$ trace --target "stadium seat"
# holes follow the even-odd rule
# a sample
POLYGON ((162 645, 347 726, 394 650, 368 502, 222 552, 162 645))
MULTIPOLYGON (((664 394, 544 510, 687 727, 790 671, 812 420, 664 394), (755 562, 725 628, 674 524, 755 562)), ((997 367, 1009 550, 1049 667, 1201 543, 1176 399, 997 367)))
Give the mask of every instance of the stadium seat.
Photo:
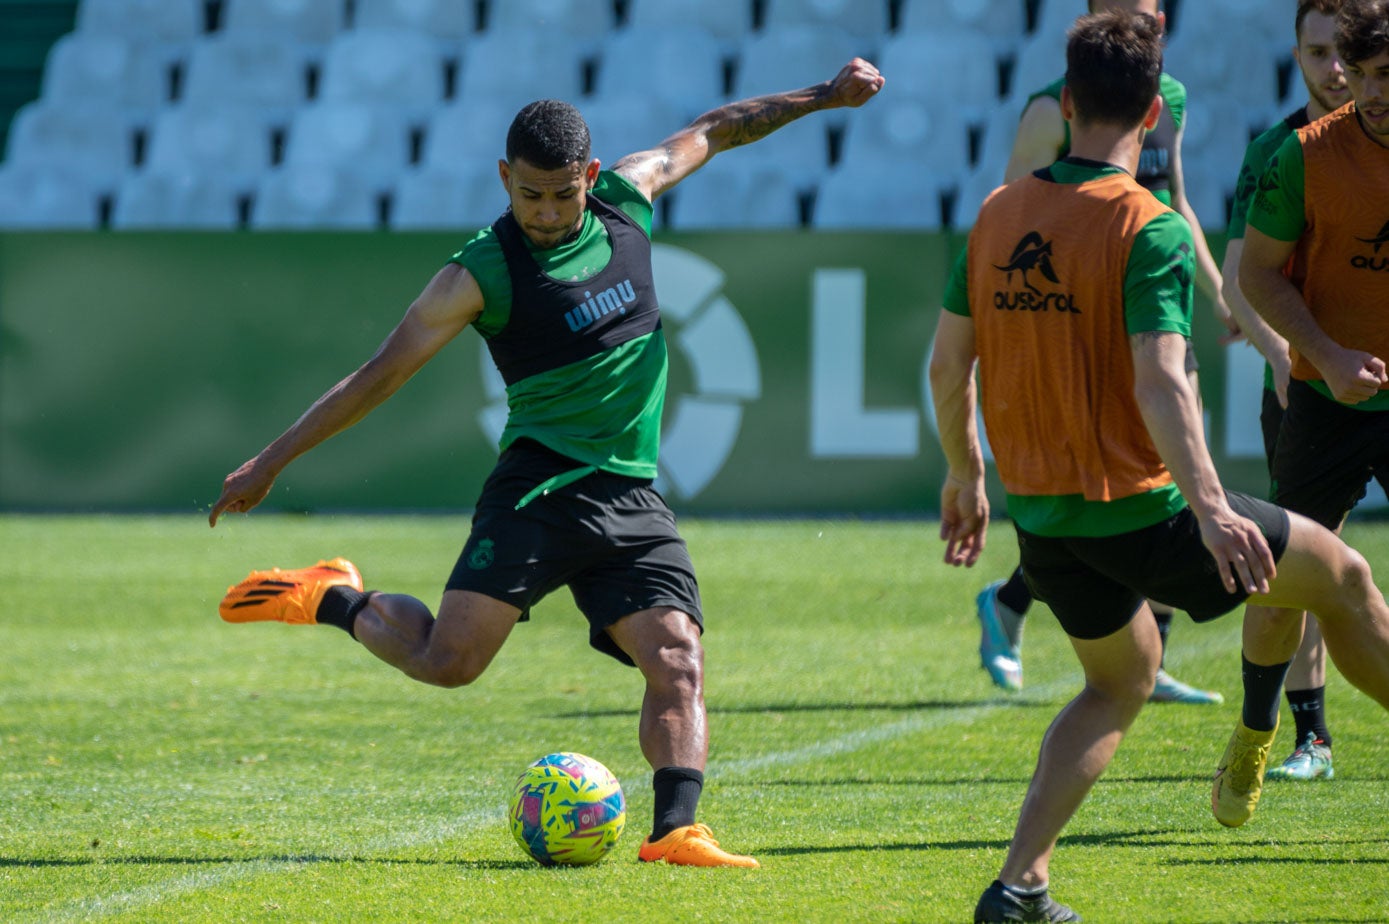
POLYGON ((813 211, 813 226, 822 229, 849 230, 906 230, 935 231, 941 228, 940 190, 922 170, 906 171, 892 177, 891 182, 869 182, 865 180, 875 174, 863 172, 875 166, 851 163, 846 158, 820 185, 813 211))
POLYGON ((88 188, 82 175, 52 165, 0 163, 0 228, 12 230, 89 230, 97 227, 100 219, 99 197, 88 188))
POLYGON ((1276 61, 1269 53, 1269 39, 1258 30, 1235 31, 1218 39, 1221 54, 1210 54, 1215 38, 1198 30, 1184 31, 1168 43, 1164 57, 1164 66, 1171 75, 1183 82, 1193 100, 1213 96, 1228 97, 1251 109, 1269 109, 1278 104, 1278 77, 1276 61))
POLYGON ((517 110, 509 104, 500 104, 484 100, 480 102, 455 103, 441 107, 434 113, 426 127, 421 160, 423 165, 455 171, 466 171, 475 166, 484 165, 495 171, 497 161, 505 156, 506 135, 517 110))
POLYGON ((906 33, 921 32, 948 35, 957 31, 974 32, 986 35, 991 39, 996 53, 1014 53, 1023 42, 1026 25, 1026 0, 905 0, 899 15, 898 31, 906 33))
POLYGON ((168 229, 227 230, 236 228, 238 223, 238 192, 214 173, 206 171, 168 172, 147 170, 126 175, 116 193, 111 219, 112 228, 124 230, 168 229))
MULTIPOLYGON (((605 35, 616 26, 614 7, 611 0, 506 0, 488 4, 484 32, 512 33, 528 30, 539 30, 551 36, 553 40, 580 44, 584 53, 591 53, 605 35)), ((522 62, 539 62, 545 58, 520 58, 522 62)))
POLYGON ((880 56, 880 68, 899 92, 914 96, 931 95, 947 100, 960 109, 968 121, 983 122, 999 101, 999 69, 992 42, 982 33, 962 30, 947 34, 919 33, 900 33, 884 43, 880 56))
POLYGON ((465 169, 446 169, 436 166, 426 166, 404 173, 396 185, 390 217, 390 226, 396 230, 453 230, 472 232, 488 226, 504 212, 507 206, 507 199, 494 161, 489 164, 475 164, 465 169))
POLYGON ((1003 183, 1003 175, 1001 170, 996 172, 982 164, 964 178, 957 189, 952 208, 949 223, 952 230, 965 231, 972 227, 980 207, 991 192, 1003 183))
POLYGON ((242 32, 215 34, 195 44, 189 55, 181 101, 201 106, 232 104, 254 106, 266 125, 284 125, 295 109, 307 100, 307 65, 302 45, 271 35, 242 32))
POLYGON ((181 57, 204 32, 204 6, 202 0, 81 0, 77 8, 76 31, 81 34, 123 37, 141 43, 146 53, 155 52, 163 63, 181 57))
POLYGON ((584 53, 578 46, 561 40, 551 33, 533 29, 510 31, 492 29, 468 42, 463 47, 457 96, 463 103, 494 102, 511 108, 513 114, 528 103, 541 98, 558 98, 577 104, 583 90, 582 78, 584 53), (540 61, 546 62, 543 68, 529 65, 540 61))
POLYGON ((268 174, 260 182, 251 213, 251 227, 260 230, 291 230, 324 229, 369 230, 378 226, 377 195, 368 184, 352 171, 321 164, 284 165, 268 174))
POLYGON ((444 47, 456 48, 457 44, 471 36, 475 29, 475 18, 471 4, 461 3, 456 0, 356 0, 352 26, 357 29, 408 29, 421 32, 434 38, 444 47))
POLYGON ((163 173, 215 175, 236 189, 248 191, 271 165, 272 149, 270 135, 255 107, 235 104, 203 105, 184 103, 170 107, 159 114, 151 130, 146 166, 150 170, 163 173))
POLYGON ((634 89, 630 95, 593 98, 579 106, 590 130, 593 154, 608 167, 627 154, 656 147, 660 142, 686 124, 683 112, 672 105, 657 98, 637 93, 634 89))
POLYGON ((1182 155, 1184 168, 1193 162, 1225 171, 1233 182, 1243 160, 1245 150, 1252 136, 1251 126, 1262 120, 1228 96, 1210 94, 1188 99, 1184 124, 1182 155))
POLYGON ((359 28, 337 35, 326 48, 322 70, 320 98, 392 107, 406 117, 422 121, 444 101, 444 63, 437 42, 424 33, 411 30, 359 28))
POLYGON ((787 124, 754 144, 739 147, 719 155, 721 162, 753 172, 765 167, 778 170, 800 192, 810 192, 830 168, 830 124, 821 113, 815 113, 787 124))
POLYGON ((59 38, 50 50, 45 62, 40 95, 45 102, 62 105, 81 104, 101 104, 126 111, 133 118, 146 118, 169 99, 169 88, 165 69, 156 59, 146 54, 140 45, 118 36, 96 35, 74 32, 59 38))
POLYGON ((736 162, 735 158, 725 158, 721 156, 677 185, 671 193, 670 227, 679 230, 734 228, 797 228, 800 223, 799 193, 789 178, 772 164, 762 163, 749 168, 736 162))
MULTIPOLYGON (((876 61, 875 49, 869 43, 833 26, 817 25, 802 25, 758 33, 744 42, 738 57, 731 98, 737 99, 812 86, 831 78, 853 57, 859 56, 876 61)), ((848 118, 848 110, 836 109, 819 114, 819 120, 833 127, 842 126, 848 118)))
POLYGON ((38 101, 24 105, 16 115, 9 133, 5 158, 6 165, 48 165, 85 176, 90 186, 106 189, 113 188, 123 173, 134 166, 135 134, 131 119, 119 109, 99 104, 60 104, 38 101))
MULTIPOLYGON (((1061 60, 1064 62, 1065 34, 1079 16, 1085 15, 1087 8, 1086 0, 1040 0, 1034 25, 1033 40, 1040 39, 1050 42, 1060 41, 1063 52, 1061 60)), ((1065 68, 1058 66, 1058 75, 1065 68)))
POLYGON ((887 34, 889 22, 889 3, 885 0, 765 0, 762 25, 764 30, 779 31, 790 26, 809 25, 833 26, 862 39, 876 43, 887 34))
POLYGON ((910 95, 905 90, 895 96, 886 96, 856 112, 856 118, 849 123, 844 136, 843 162, 854 165, 867 178, 885 178, 888 186, 895 184, 901 173, 920 173, 930 177, 937 187, 956 184, 969 169, 969 145, 967 128, 960 112, 948 99, 934 96, 910 95))
MULTIPOLYGON (((625 97, 635 92, 675 105, 686 122, 726 101, 725 75, 726 46, 705 29, 695 26, 679 30, 645 26, 630 26, 614 33, 604 41, 598 58, 594 94, 597 98, 625 97)), ((661 132, 661 126, 649 126, 652 131, 661 132)))
POLYGON ((971 167, 971 171, 980 169, 992 171, 998 182, 1002 182, 1012 150, 1021 113, 1021 102, 1010 99, 1000 103, 984 125, 977 160, 971 167))
POLYGON ((322 101, 304 107, 295 114, 289 129, 285 155, 286 164, 298 167, 319 167, 340 169, 360 179, 374 189, 383 192, 390 188, 410 161, 410 140, 405 118, 392 108, 341 101, 322 101))
POLYGON ((707 0, 628 0, 627 22, 632 27, 669 29, 678 33, 688 28, 703 28, 731 50, 753 32, 753 5, 751 0, 724 0, 718 3, 707 0))
POLYGON ((1021 108, 1028 96, 1040 90, 1063 75, 1066 68, 1066 37, 1064 32, 1054 34, 1043 33, 1039 30, 1021 46, 1015 61, 1007 93, 1007 100, 1021 108))
POLYGON ((345 28, 344 4, 335 0, 223 0, 224 8, 222 17, 223 29, 228 32, 246 31, 273 34, 285 39, 290 39, 318 48, 325 46, 339 32, 345 28))

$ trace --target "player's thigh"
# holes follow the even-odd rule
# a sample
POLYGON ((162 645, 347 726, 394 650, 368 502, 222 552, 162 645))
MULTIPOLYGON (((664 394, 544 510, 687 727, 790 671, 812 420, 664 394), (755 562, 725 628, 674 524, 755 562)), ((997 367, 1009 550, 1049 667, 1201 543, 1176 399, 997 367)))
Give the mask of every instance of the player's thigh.
POLYGON ((430 656, 442 660, 452 660, 469 666, 474 677, 488 665, 506 641, 523 612, 518 607, 474 591, 462 590, 445 590, 429 641, 430 656))
POLYGON ((1161 660, 1162 646, 1156 623, 1149 613, 1141 610, 1121 628, 1099 639, 1069 638, 1084 671, 1087 686, 1100 693, 1115 697, 1145 701, 1151 693, 1156 673, 1161 660))
POLYGON ((680 672, 700 672, 703 660, 700 625, 692 615, 677 607, 658 606, 631 613, 606 627, 606 635, 648 678, 655 673, 680 672))
POLYGON ((1289 527, 1287 547, 1277 561, 1275 577, 1270 582, 1269 593, 1249 596, 1248 602, 1253 605, 1328 613, 1326 604, 1337 599, 1347 589, 1347 576, 1363 564, 1363 560, 1332 531, 1307 517, 1289 511, 1289 527))

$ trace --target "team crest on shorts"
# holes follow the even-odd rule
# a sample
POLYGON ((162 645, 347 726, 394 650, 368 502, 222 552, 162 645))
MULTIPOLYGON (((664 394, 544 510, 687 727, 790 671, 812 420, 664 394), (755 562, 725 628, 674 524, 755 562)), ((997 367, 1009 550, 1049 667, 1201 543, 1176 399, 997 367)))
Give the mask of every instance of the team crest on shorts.
POLYGON ((468 557, 467 562, 468 566, 474 570, 484 570, 493 564, 495 557, 493 539, 481 539, 468 557))

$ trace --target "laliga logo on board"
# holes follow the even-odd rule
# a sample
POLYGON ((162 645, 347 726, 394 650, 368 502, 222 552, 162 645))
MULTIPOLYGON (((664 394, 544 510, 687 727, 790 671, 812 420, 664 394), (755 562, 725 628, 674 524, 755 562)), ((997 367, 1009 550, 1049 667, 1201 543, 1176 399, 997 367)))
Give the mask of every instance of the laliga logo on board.
MULTIPOLYGON (((664 244, 652 244, 653 273, 669 350, 682 356, 693 377, 692 392, 667 394, 661 445, 658 490, 686 500, 697 496, 722 469, 740 433, 744 403, 761 397, 760 367, 754 342, 740 314, 722 293, 726 275, 716 264, 687 250, 664 244)), ((480 342, 484 387, 490 403, 479 415, 480 426, 495 446, 507 420, 506 386, 489 357, 485 342, 480 342)))

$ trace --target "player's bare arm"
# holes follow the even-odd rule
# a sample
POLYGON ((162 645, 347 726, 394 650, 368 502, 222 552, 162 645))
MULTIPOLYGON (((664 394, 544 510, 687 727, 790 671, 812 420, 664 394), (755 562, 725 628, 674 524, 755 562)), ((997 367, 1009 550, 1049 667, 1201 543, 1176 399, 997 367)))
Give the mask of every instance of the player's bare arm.
POLYGON ((1215 315, 1225 329, 1225 342, 1237 338, 1243 333, 1223 296, 1221 272, 1211 252, 1199 219, 1186 194, 1181 154, 1184 128, 1178 131, 1172 154, 1170 185, 1173 209, 1183 216, 1191 229, 1197 270, 1195 280, 1199 288, 1211 302, 1215 315))
POLYGON ((1297 242, 1279 241, 1250 226, 1247 230, 1239 272, 1240 286, 1252 306, 1287 342, 1316 367, 1337 401, 1346 404, 1356 404, 1375 396, 1387 380, 1385 359, 1363 351, 1343 347, 1325 333, 1312 315, 1300 292, 1282 271, 1297 242))
POLYGON ((208 517, 213 527, 223 512, 248 512, 266 497, 279 473, 299 456, 334 435, 354 425, 393 394, 437 352, 481 313, 483 302, 481 291, 469 272, 458 264, 448 264, 435 275, 372 357, 317 400, 293 425, 262 451, 226 477, 221 494, 208 517))
POLYGON ((1286 407, 1291 363, 1286 339, 1273 330, 1249 303, 1239 286, 1238 274, 1243 248, 1243 238, 1238 238, 1227 241, 1222 267, 1222 294, 1240 330, 1270 365, 1275 389, 1280 406, 1286 407))
POLYGON ((1143 332, 1129 336, 1135 372, 1135 397, 1152 441, 1181 492, 1200 523, 1203 541, 1214 557, 1226 589, 1233 592, 1237 585, 1250 593, 1268 593, 1268 581, 1275 575, 1275 565, 1269 545, 1256 524, 1232 511, 1206 445, 1199 402, 1185 372, 1186 340, 1181 334, 1169 332, 1143 332))
POLYGON ((884 86, 884 79, 871 63, 855 57, 831 80, 806 88, 733 102, 705 113, 689 125, 667 138, 656 148, 627 155, 616 163, 612 169, 627 178, 652 201, 703 165, 717 153, 757 141, 798 118, 820 110, 862 106, 884 86))
POLYGON ((948 465, 947 477, 942 490, 940 536, 947 543, 944 560, 947 564, 970 567, 976 563, 985 546, 989 509, 984 483, 985 469, 976 420, 977 399, 974 373, 977 359, 972 319, 946 311, 941 311, 929 368, 931 389, 941 443, 948 465))
POLYGON ((1009 182, 1056 162, 1058 152, 1065 142, 1065 124, 1059 103, 1049 96, 1039 96, 1028 105, 1021 116, 1003 182, 1009 182))

